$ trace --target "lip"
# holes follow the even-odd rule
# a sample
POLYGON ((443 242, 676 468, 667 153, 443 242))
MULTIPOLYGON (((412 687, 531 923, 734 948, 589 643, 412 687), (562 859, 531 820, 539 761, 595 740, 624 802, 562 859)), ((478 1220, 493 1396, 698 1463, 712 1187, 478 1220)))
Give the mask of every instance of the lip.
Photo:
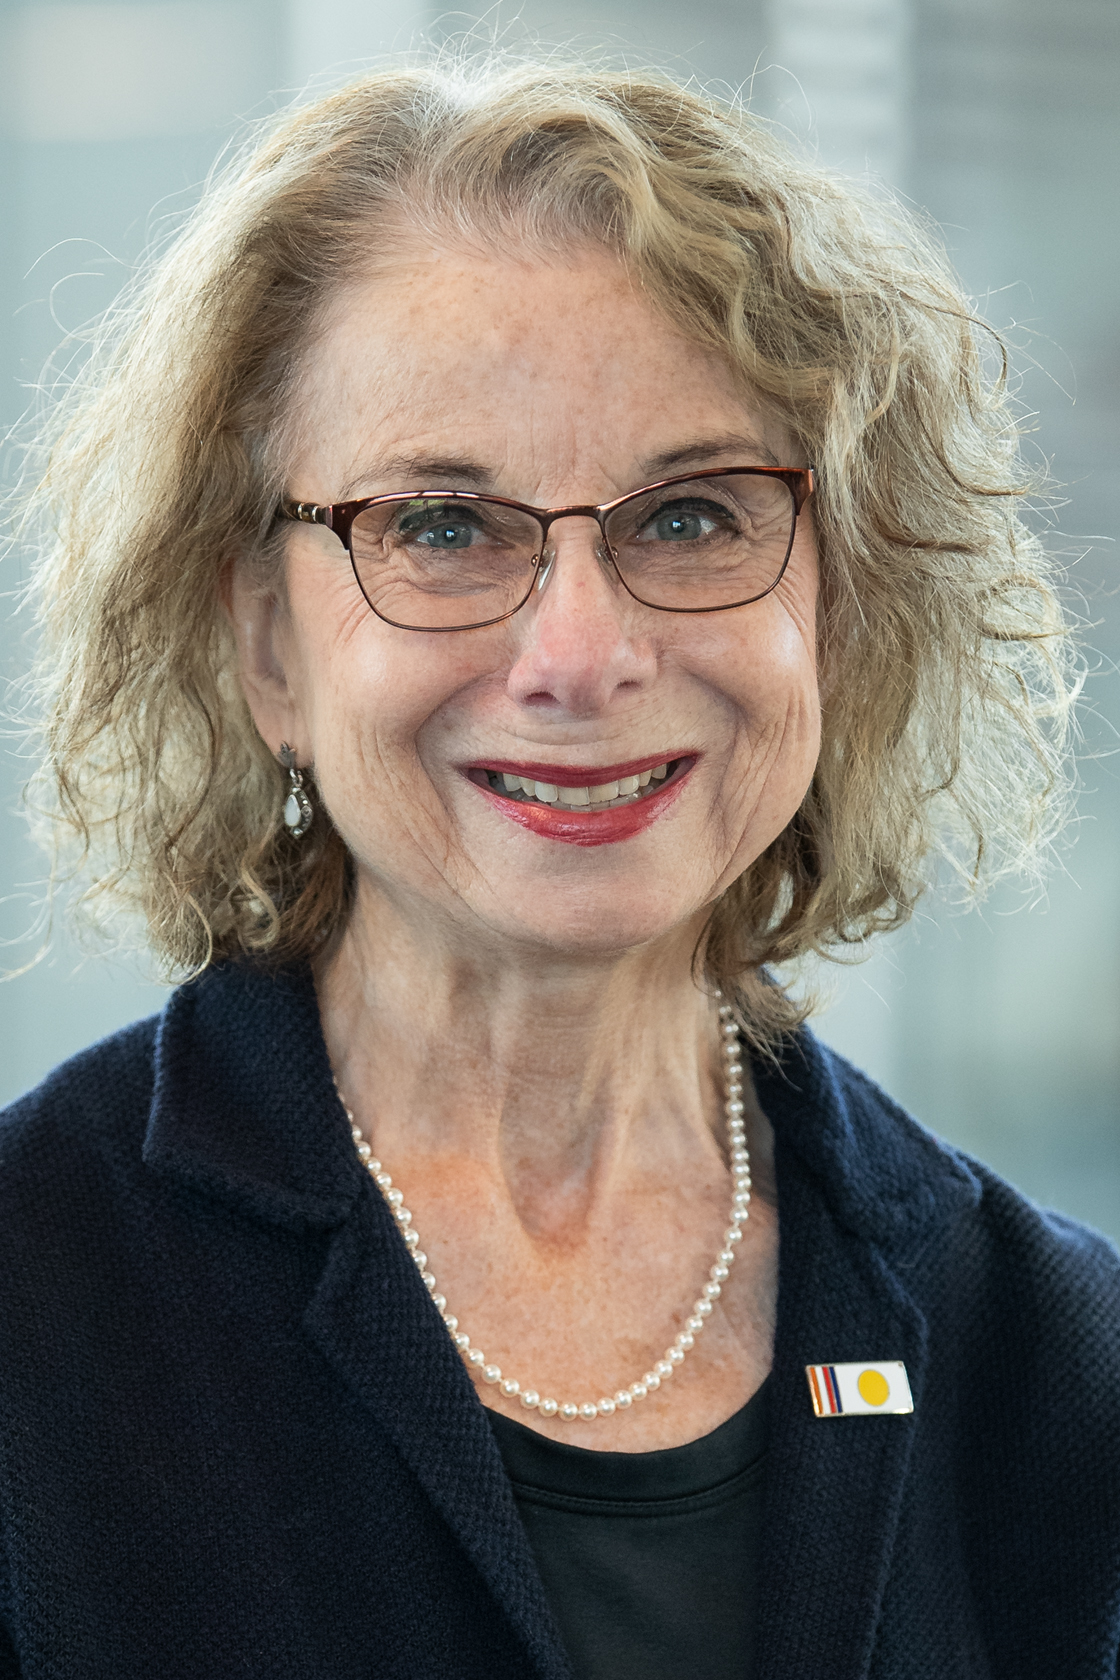
POLYGON ((636 774, 676 758, 683 766, 655 793, 633 803, 601 812, 580 812, 578 808, 515 801, 472 779, 471 785, 506 818, 537 835, 563 843, 589 847, 620 842, 641 833, 661 817, 676 800, 698 761, 698 754, 681 754, 645 759, 619 767, 583 767, 574 772, 547 765, 486 762, 469 768, 529 776, 559 786, 586 786, 589 773, 608 781, 636 774))

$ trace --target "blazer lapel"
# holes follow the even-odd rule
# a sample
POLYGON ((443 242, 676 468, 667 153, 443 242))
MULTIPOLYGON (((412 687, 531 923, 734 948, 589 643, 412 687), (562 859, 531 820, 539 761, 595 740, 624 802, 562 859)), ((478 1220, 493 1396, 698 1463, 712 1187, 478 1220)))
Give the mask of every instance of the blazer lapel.
POLYGON ((535 1673, 550 1680, 570 1680, 570 1669, 493 1435, 477 1395, 380 1196, 368 1182, 359 1206, 332 1244, 330 1257, 305 1322, 306 1330, 353 1391, 368 1406, 480 1572, 524 1644, 535 1673))
POLYGON ((780 1070, 756 1075, 760 1101, 774 1127, 780 1218, 779 1286, 757 1671, 760 1680, 794 1680, 821 1671, 834 1680, 861 1680, 867 1676, 894 1545, 904 1485, 916 1430, 922 1428, 927 1351, 926 1319, 902 1281, 931 1236, 935 1206, 941 1216, 975 1197, 975 1182, 879 1092, 848 1070, 846 1087, 837 1077, 837 1063, 805 1033, 780 1070), (909 1416, 816 1418, 805 1374, 807 1363, 896 1360, 905 1362, 916 1410, 909 1416), (915 1155, 930 1169, 914 1175, 915 1155))
POLYGON ((157 1030, 154 1096, 142 1155, 150 1168, 234 1207, 250 1218, 302 1230, 334 1231, 325 1265, 304 1328, 355 1394, 368 1406, 472 1560, 523 1642, 534 1673, 546 1680, 570 1680, 570 1670, 485 1412, 382 1199, 359 1164, 333 1083, 310 972, 299 968, 261 975, 242 965, 215 968, 171 996, 157 1030))
POLYGON ((782 1224, 777 1346, 772 1377, 771 1433, 758 1672, 768 1680, 826 1671, 832 1680, 857 1680, 866 1675, 891 1557, 901 1496, 922 1397, 926 1355, 925 1321, 881 1265, 827 1220, 803 1185, 787 1172, 781 1191, 782 1224), (816 1418, 804 1369, 809 1363, 895 1359, 905 1362, 915 1404, 914 1416, 816 1418))
POLYGON ((147 1167, 164 1176, 173 1177, 259 1220, 296 1229, 331 1229, 348 1217, 364 1182, 334 1089, 311 975, 302 968, 265 974, 235 965, 223 965, 173 992, 156 1028, 154 1091, 142 1155, 147 1167))

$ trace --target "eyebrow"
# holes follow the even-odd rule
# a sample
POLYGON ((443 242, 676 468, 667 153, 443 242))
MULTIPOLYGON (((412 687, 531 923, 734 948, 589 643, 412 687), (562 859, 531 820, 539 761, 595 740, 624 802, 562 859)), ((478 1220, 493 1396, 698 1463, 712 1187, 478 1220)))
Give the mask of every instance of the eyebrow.
MULTIPOLYGON (((361 471, 343 486, 338 498, 340 502, 352 499, 362 488, 376 482, 401 483, 409 489, 469 488, 482 493, 493 490, 496 474, 481 462, 465 456, 435 455, 402 455, 381 459, 376 470, 361 471)), ((776 467, 782 464, 756 437, 736 434, 721 434, 697 439, 644 459, 641 469, 642 486, 694 466, 700 466, 722 457, 735 456, 741 465, 767 465, 776 467)))
POLYGON ((697 439, 689 443, 644 459, 643 470, 649 481, 665 476, 671 476, 676 470, 697 467, 718 457, 733 455, 737 457, 737 464, 777 466, 784 465, 757 438, 747 435, 725 433, 697 439))
POLYGON ((403 455, 381 459, 377 466, 358 473, 343 487, 339 497, 340 501, 352 499, 361 487, 377 481, 400 482, 408 489, 465 487, 481 491, 493 489, 494 473, 481 463, 468 457, 436 455, 428 456, 403 455))

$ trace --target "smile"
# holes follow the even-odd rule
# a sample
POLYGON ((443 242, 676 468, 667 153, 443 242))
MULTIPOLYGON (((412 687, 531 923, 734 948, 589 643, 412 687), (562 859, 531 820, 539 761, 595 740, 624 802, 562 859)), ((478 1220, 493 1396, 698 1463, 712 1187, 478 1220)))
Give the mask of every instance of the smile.
POLYGON ((596 812, 617 808, 643 798, 650 792, 655 793, 680 761, 671 760, 652 769, 633 775, 594 785, 569 787, 505 772, 487 772, 491 788, 515 799, 596 812))
POLYGON ((694 754, 606 767, 601 770, 542 765, 485 764, 471 767, 467 776, 506 817, 543 837, 588 847, 628 839, 650 825, 675 799, 698 757, 694 754))

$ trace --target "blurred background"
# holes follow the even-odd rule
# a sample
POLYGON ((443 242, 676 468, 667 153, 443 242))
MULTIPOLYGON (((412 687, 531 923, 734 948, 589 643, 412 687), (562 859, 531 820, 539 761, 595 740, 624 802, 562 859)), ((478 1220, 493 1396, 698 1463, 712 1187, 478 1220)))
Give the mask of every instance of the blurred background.
MULTIPOLYGON (((1071 583, 1093 628, 1078 832, 1057 858, 1045 898, 1002 889, 979 914, 959 915, 931 901, 911 927, 883 942, 861 966, 829 971, 821 1034, 867 1069, 934 1130, 991 1162, 1031 1195, 1120 1237, 1120 702, 1117 538, 1120 534, 1120 100, 1120 6, 1110 0, 820 0, 526 0, 473 13, 437 11, 422 0, 90 0, 22 5, 0 0, 0 435, 20 419, 60 338, 105 307, 150 239, 191 205, 216 154, 244 123, 286 99, 342 79, 389 52, 421 50, 463 38, 590 49, 738 92, 829 165, 881 181, 937 223, 976 307, 1015 345, 1022 402, 1035 417, 1027 451, 1066 487, 1051 539, 1069 560, 1071 583)), ((0 988, 0 1103, 37 1081, 59 1058, 159 1005, 165 994, 137 959, 85 957, 59 928, 46 958, 0 988)), ((30 961, 43 869, 17 814, 25 766, 12 739, 0 743, 0 935, 8 969, 30 961)), ((17 677, 26 657, 25 627, 17 611, 19 560, 0 572, 3 676, 17 677)))

